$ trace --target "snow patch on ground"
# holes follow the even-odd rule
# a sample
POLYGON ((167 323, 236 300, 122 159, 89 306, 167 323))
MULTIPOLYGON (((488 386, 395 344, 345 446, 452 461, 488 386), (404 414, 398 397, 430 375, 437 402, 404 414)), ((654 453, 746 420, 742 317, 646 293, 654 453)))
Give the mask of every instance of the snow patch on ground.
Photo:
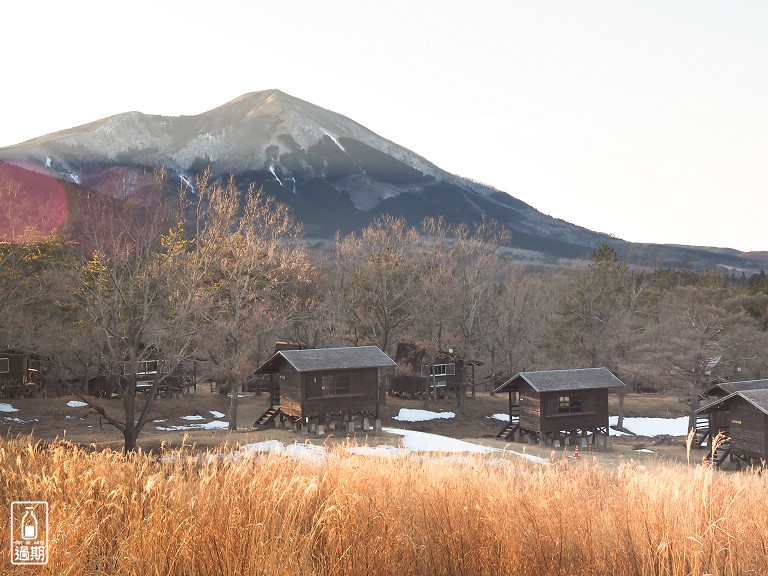
POLYGON ((482 454, 486 453, 499 452, 499 449, 483 446, 460 440, 438 435, 415 431, 390 428, 384 428, 386 432, 402 436, 401 444, 408 450, 414 452, 445 452, 478 453, 482 454))
POLYGON ((351 446, 346 449, 348 453, 365 456, 403 456, 407 454, 407 451, 402 448, 391 445, 380 445, 376 446, 351 446))
POLYGON ((191 415, 187 416, 183 416, 179 419, 190 421, 195 421, 204 420, 204 417, 200 415, 191 415))
POLYGON ((15 417, 3 417, 3 422, 8 423, 25 424, 31 422, 39 422, 39 419, 36 418, 31 420, 23 420, 19 418, 15 417))
POLYGON ((325 461, 327 457, 327 452, 326 447, 309 444, 293 444, 286 446, 282 442, 275 440, 268 441, 243 445, 239 450, 235 453, 236 457, 251 457, 255 455, 269 453, 288 457, 294 460, 303 461, 307 461, 313 463, 321 463, 325 461))
POLYGON ((12 404, 4 403, 0 403, 0 412, 10 413, 13 412, 18 412, 19 410, 11 405, 12 404))
POLYGON ((209 410, 209 413, 215 418, 222 418, 226 415, 225 414, 215 410, 209 410))
POLYGON ((85 402, 73 400, 68 402, 67 401, 67 406, 75 408, 83 407, 87 407, 89 405, 85 402))
POLYGON ((403 436, 401 443, 404 448, 411 452, 438 452, 461 453, 490 454, 490 453, 509 454, 523 458, 533 462, 544 464, 551 464, 547 459, 519 452, 490 447, 438 435, 415 431, 390 428, 384 428, 385 432, 403 436))
MULTIPOLYGON (((659 435, 680 436, 686 436, 688 432, 688 417, 685 416, 677 418, 658 418, 642 417, 624 418, 623 428, 637 435, 650 437, 659 435)), ((614 426, 618 424, 618 416, 609 417, 609 422, 610 426, 614 426)), ((611 430, 611 434, 622 435, 619 431, 611 430)))
MULTIPOLYGON (((434 434, 391 428, 387 428, 383 430, 402 437, 401 446, 386 445, 372 446, 354 446, 346 448, 347 452, 357 455, 387 457, 406 456, 412 453, 446 453, 454 455, 463 454, 488 454, 511 455, 542 464, 552 464, 546 459, 519 452, 484 446, 434 434)), ((272 454, 289 457, 294 460, 321 463, 327 459, 329 453, 325 447, 309 444, 295 444, 286 446, 277 439, 244 445, 236 453, 236 457, 251 457, 261 454, 272 454)), ((500 458, 497 463, 504 462, 500 458)))
MULTIPOLYGON (((650 437, 659 435, 682 436, 686 436, 688 429, 688 417, 683 417, 675 418, 626 417, 625 416, 623 427, 636 435, 650 437)), ((510 418, 508 414, 499 413, 488 416, 488 418, 505 422, 509 422, 510 418)), ((618 424, 618 416, 613 416, 609 418, 609 425, 614 426, 618 424)), ((624 435, 626 433, 612 429, 610 434, 618 436, 624 435)))
POLYGON ((397 416, 393 416, 393 420, 408 422, 416 422, 427 421, 437 419, 448 419, 456 417, 454 412, 436 412, 419 409, 413 409, 401 408, 397 416))
POLYGON ((156 429, 162 431, 177 431, 198 429, 215 430, 228 429, 228 423, 223 421, 217 421, 184 425, 160 426, 156 426, 156 429))

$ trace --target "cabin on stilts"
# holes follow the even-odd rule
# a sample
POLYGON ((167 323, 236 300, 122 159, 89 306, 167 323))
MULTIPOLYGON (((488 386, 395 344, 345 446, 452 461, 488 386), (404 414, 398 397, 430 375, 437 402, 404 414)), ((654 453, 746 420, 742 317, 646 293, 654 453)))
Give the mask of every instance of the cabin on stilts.
POLYGON ((482 362, 465 358, 451 347, 432 356, 424 348, 412 343, 398 343, 394 359, 401 370, 393 376, 388 394, 410 398, 424 397, 428 392, 436 397, 443 398, 450 394, 457 396, 469 389, 475 394, 476 379, 475 375, 476 367, 483 366, 482 362))
MULTIPOLYGON (((721 432, 727 435, 730 425, 730 414, 725 404, 718 409, 706 411, 698 410, 696 414, 696 431, 693 438, 692 447, 699 448, 710 446, 711 440, 721 432)), ((706 407, 716 400, 724 398, 735 392, 762 389, 768 389, 768 379, 716 383, 705 391, 701 399, 706 407)))
POLYGON ((2 350, 0 354, 0 397, 29 397, 44 390, 46 381, 45 374, 48 364, 36 354, 18 350, 2 350))
POLYGON ((768 383, 764 380, 729 384, 737 384, 736 389, 731 393, 716 399, 696 411, 697 417, 706 416, 710 424, 709 435, 710 440, 709 445, 710 453, 708 457, 714 465, 721 467, 734 462, 737 467, 763 465, 768 459, 768 383), (757 382, 765 383, 763 388, 752 388, 749 386, 758 386, 757 382))
POLYGON ((609 390, 623 392, 626 385, 606 368, 578 369, 522 372, 511 378, 495 389, 494 393, 508 392, 510 421, 496 436, 508 440, 535 443, 557 447, 573 442, 585 449, 590 441, 594 446, 601 437, 603 447, 610 447, 608 394, 609 390))
POLYGON ((356 425, 365 430, 381 431, 381 422, 379 408, 383 402, 382 395, 386 393, 386 380, 394 370, 395 362, 376 346, 352 347, 278 351, 256 370, 255 374, 270 374, 270 407, 253 425, 258 429, 277 424, 279 418, 280 425, 312 434, 325 434, 326 430, 334 430, 343 425, 347 432, 354 432, 356 425))

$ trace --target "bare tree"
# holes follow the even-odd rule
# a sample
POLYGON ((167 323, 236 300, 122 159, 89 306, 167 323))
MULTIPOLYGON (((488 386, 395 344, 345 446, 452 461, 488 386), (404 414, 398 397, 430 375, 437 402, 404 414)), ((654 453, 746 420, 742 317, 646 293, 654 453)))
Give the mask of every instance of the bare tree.
POLYGON ((646 328, 643 307, 645 303, 644 296, 654 277, 631 269, 619 259, 615 251, 608 244, 604 244, 593 253, 593 260, 587 272, 576 277, 573 286, 567 295, 561 300, 556 314, 552 319, 549 331, 548 346, 552 354, 567 361, 597 367, 615 364, 618 358, 628 353, 628 349, 640 338, 646 328))
POLYGON ((419 305, 423 302, 421 282, 429 272, 420 267, 417 255, 420 243, 417 230, 407 226, 404 220, 385 216, 363 230, 360 236, 352 234, 337 243, 336 254, 339 283, 339 295, 344 299, 348 341, 354 344, 364 343, 376 343, 385 353, 419 317, 419 305))
POLYGON ((198 205, 205 205, 205 227, 199 237, 199 245, 216 247, 218 258, 211 265, 206 290, 212 304, 206 336, 208 355, 216 366, 218 374, 229 386, 231 398, 229 420, 229 429, 237 429, 238 388, 253 369, 254 342, 261 335, 275 331, 302 317, 303 299, 301 287, 310 281, 311 267, 303 249, 297 241, 301 230, 293 221, 286 206, 278 203, 251 188, 243 197, 231 177, 226 185, 219 183, 211 184, 206 175, 198 181, 197 191, 198 205))
POLYGON ((122 417, 113 416, 99 404, 91 403, 92 407, 123 434, 125 451, 136 450, 138 436, 150 418, 150 412, 161 385, 178 375, 185 361, 193 358, 200 334, 200 325, 208 316, 209 301, 201 296, 210 263, 215 260, 214 247, 193 245, 186 239, 182 218, 163 197, 163 177, 159 174, 154 187, 115 199, 97 195, 82 199, 87 206, 78 221, 81 257, 71 287, 71 304, 93 328, 93 353, 90 360, 118 390, 122 407, 122 417), (160 362, 142 399, 137 398, 137 383, 147 375, 146 362, 160 362))
MULTIPOLYGON (((427 220, 424 224, 424 232, 442 252, 441 265, 433 268, 442 271, 438 281, 431 284, 432 288, 443 292, 442 300, 441 323, 445 323, 456 340, 453 344, 466 361, 484 356, 492 334, 499 326, 497 320, 491 314, 494 302, 498 297, 500 287, 499 280, 504 276, 509 263, 498 255, 501 247, 508 244, 510 234, 491 221, 484 221, 472 230, 464 224, 454 228, 445 228, 441 220, 427 220)), ((457 399, 458 408, 462 408, 466 394, 465 381, 459 384, 457 399)), ((433 302, 439 300, 433 296, 433 302)))
POLYGON ((700 277, 698 284, 685 284, 672 287, 665 292, 662 313, 664 346, 657 351, 669 382, 686 385, 689 391, 690 427, 695 427, 695 412, 700 404, 700 398, 706 387, 717 382, 741 379, 742 369, 765 354, 766 334, 743 307, 741 299, 726 286, 722 278, 709 274, 700 277))
POLYGON ((546 365, 541 348, 544 339, 548 318, 554 311, 567 283, 567 274, 557 270, 513 267, 506 275, 502 276, 496 296, 491 302, 490 318, 496 322, 496 326, 492 333, 488 348, 488 353, 493 372, 498 372, 509 375, 524 370, 532 370, 546 365))

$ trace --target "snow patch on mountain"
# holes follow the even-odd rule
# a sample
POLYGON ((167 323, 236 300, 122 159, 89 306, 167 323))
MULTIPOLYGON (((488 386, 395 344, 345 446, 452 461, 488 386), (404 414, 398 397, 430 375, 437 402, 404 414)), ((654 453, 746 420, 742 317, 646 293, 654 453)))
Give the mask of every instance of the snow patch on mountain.
POLYGON ((270 165, 269 170, 272 174, 280 186, 283 186, 283 184, 279 177, 277 175, 274 168, 274 165, 270 165))
POLYGON ((325 131, 325 133, 336 145, 340 150, 346 153, 347 152, 343 145, 339 142, 338 138, 337 138, 329 132, 325 131))

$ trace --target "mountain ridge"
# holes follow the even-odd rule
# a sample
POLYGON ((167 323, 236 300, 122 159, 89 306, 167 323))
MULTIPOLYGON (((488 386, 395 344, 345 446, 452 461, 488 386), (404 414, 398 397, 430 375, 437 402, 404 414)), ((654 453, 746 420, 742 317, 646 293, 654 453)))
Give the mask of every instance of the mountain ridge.
POLYGON ((241 187, 252 183, 291 207, 309 235, 327 237, 360 229, 382 213, 402 217, 417 226, 423 217, 442 215, 448 223, 474 225, 487 215, 504 225, 512 232, 512 246, 558 257, 585 258, 602 242, 610 242, 620 254, 668 265, 703 267, 718 264, 746 270, 758 268, 764 263, 720 249, 630 243, 544 214, 502 190, 446 172, 418 154, 380 136, 349 118, 274 89, 250 92, 197 115, 179 116, 150 115, 135 111, 119 114, 0 149, 0 161, 48 172, 55 177, 106 194, 119 194, 133 186, 141 186, 153 169, 162 168, 176 181, 191 183, 200 171, 210 168, 215 178, 233 175, 241 187))

